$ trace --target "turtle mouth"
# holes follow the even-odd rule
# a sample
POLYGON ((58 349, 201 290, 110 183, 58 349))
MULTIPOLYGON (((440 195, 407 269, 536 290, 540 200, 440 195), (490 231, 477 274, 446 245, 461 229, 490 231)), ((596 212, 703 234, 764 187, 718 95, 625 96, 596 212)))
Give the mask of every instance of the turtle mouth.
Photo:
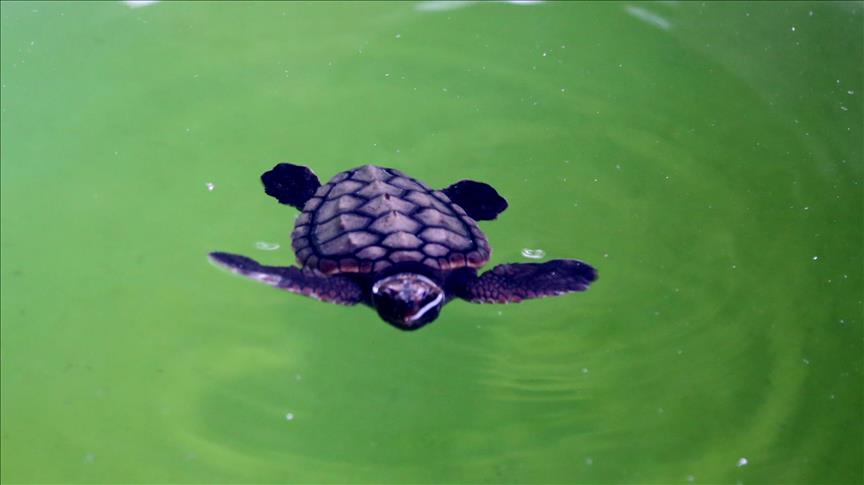
POLYGON ((443 293, 439 293, 435 298, 422 306, 414 312, 406 314, 404 318, 404 322, 409 325, 411 325, 415 322, 423 318, 424 315, 430 310, 437 307, 442 302, 444 297, 443 293))
POLYGON ((375 308, 381 318, 396 327, 403 330, 416 330, 436 319, 444 301, 444 293, 439 286, 429 279, 420 275, 412 274, 399 274, 381 280, 372 287, 372 296, 375 308))

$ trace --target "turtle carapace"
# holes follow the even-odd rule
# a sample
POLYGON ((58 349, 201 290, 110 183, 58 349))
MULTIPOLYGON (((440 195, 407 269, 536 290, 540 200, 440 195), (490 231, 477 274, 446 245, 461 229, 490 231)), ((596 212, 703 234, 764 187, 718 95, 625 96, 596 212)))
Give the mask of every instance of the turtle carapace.
POLYGON ((490 260, 491 247, 475 221, 495 219, 509 204, 486 183, 464 180, 437 191, 397 170, 368 165, 339 173, 323 186, 309 168, 281 162, 261 177, 266 193, 282 203, 301 209, 291 236, 299 267, 264 266, 248 257, 221 252, 209 253, 212 261, 234 272, 279 288, 329 302, 348 305, 362 303, 375 308, 381 318, 402 330, 415 330, 436 319, 443 305, 456 297, 475 303, 506 303, 585 290, 597 277, 596 269, 585 263, 570 259, 553 260, 542 263, 519 263, 501 264, 478 276, 477 270, 490 260))

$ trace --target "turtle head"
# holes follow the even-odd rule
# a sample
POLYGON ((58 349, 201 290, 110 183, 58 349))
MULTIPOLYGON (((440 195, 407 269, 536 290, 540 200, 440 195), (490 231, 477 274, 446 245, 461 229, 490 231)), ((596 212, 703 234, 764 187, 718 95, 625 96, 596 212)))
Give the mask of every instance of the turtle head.
POLYGON ((419 274, 407 273, 400 273, 377 281, 372 288, 372 301, 380 317, 389 323, 402 330, 416 330, 436 319, 444 303, 444 292, 435 282, 419 274))

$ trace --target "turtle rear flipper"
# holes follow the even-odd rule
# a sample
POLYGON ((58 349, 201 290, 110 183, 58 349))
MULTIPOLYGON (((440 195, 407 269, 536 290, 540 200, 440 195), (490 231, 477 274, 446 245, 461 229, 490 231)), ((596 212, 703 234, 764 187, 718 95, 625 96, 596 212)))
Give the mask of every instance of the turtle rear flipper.
POLYGON ((462 180, 442 190, 452 201, 464 209, 468 216, 475 220, 493 220, 508 207, 507 200, 500 196, 494 188, 486 183, 469 180, 462 180))
POLYGON ((310 269, 301 269, 294 267, 285 267, 265 266, 250 258, 244 256, 221 252, 213 252, 208 255, 211 261, 233 272, 275 287, 321 300, 346 305, 353 305, 363 301, 363 292, 360 286, 350 278, 343 276, 327 276, 310 269))
POLYGON ((586 290, 591 283, 597 279, 597 271, 588 264, 575 260, 552 260, 544 263, 515 263, 499 265, 477 277, 469 278, 457 291, 457 296, 474 303, 502 303, 517 302, 527 299, 558 295, 570 292, 586 290))
POLYGON ((319 180, 312 170, 308 168, 287 163, 280 163, 270 170, 261 175, 261 180, 265 188, 265 193, 277 199, 280 203, 292 206, 301 210, 305 204, 314 194, 321 184, 319 180))

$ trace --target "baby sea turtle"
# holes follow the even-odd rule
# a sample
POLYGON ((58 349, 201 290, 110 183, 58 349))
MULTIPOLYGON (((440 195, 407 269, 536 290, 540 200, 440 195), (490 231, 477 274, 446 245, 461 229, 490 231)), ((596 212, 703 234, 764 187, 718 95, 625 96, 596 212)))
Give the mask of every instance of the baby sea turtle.
POLYGON ((266 193, 282 203, 302 210, 292 234, 292 244, 300 267, 265 266, 247 257, 221 252, 209 253, 212 261, 242 275, 282 289, 329 302, 348 305, 363 303, 376 309, 381 318, 402 330, 415 330, 436 319, 443 305, 456 297, 475 303, 505 303, 584 290, 597 278, 596 270, 586 263, 571 259, 553 260, 542 263, 513 263, 499 265, 481 275, 476 273, 489 259, 491 251, 487 240, 475 221, 495 219, 508 206, 506 201, 488 184, 465 179, 439 191, 394 169, 368 165, 339 173, 323 186, 309 168, 281 162, 261 177, 266 193))

